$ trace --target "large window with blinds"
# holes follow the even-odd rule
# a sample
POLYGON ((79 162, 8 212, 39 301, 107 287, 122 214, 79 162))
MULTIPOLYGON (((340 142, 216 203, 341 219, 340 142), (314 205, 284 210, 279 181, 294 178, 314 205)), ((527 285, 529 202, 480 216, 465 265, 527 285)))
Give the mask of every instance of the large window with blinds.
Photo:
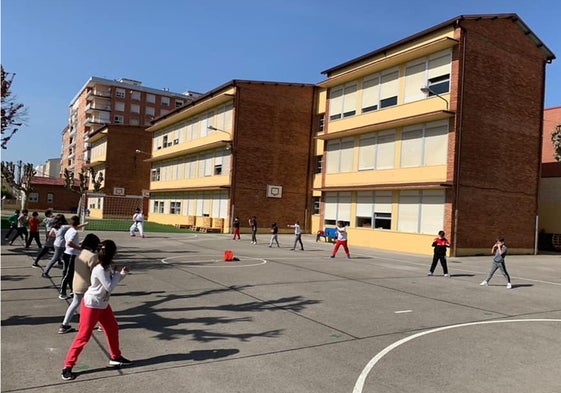
POLYGON ((430 89, 429 96, 446 93, 450 92, 450 81, 452 54, 450 50, 446 50, 433 54, 433 55, 412 61, 406 64, 405 75, 405 91, 404 102, 411 102, 425 98, 425 94, 420 91, 421 87, 428 86, 430 89))
POLYGON ((326 145, 326 173, 332 173, 349 172, 353 171, 354 151, 354 138, 350 137, 351 138, 345 138, 328 141, 326 145))
POLYGON ((366 113, 388 107, 397 105, 398 101, 399 85, 399 71, 396 67, 376 74, 369 75, 362 80, 362 90, 361 113, 366 113))
POLYGON ((368 191, 366 192, 357 192, 356 209, 356 227, 390 230, 392 222, 392 191, 368 191))
POLYGON ((381 131, 383 132, 365 134, 360 136, 359 141, 359 150, 358 170, 377 170, 394 168, 395 154, 396 134, 396 130, 381 131))
POLYGON ((399 232, 419 233, 428 234, 435 234, 443 228, 444 220, 445 194, 444 190, 423 190, 419 191, 415 190, 400 191, 399 198, 397 228, 399 232))
POLYGON ((356 115, 357 101, 357 82, 352 82, 344 85, 335 87, 331 89, 329 99, 329 120, 335 120, 356 115))
POLYGON ((448 135, 448 121, 442 121, 420 124, 406 127, 402 130, 401 143, 401 154, 400 159, 401 167, 415 167, 437 165, 444 165, 447 161, 448 135))
POLYGON ((346 226, 350 225, 351 213, 351 192, 327 192, 324 196, 324 225, 335 225, 337 221, 343 221, 346 226))

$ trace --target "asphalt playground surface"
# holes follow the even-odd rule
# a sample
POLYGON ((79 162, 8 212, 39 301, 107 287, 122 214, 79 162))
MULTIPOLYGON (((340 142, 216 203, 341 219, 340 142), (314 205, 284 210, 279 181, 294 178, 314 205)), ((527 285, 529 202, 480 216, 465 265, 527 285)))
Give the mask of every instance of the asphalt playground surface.
MULTIPOLYGON (((426 277, 431 257, 352 247, 350 238, 351 259, 347 261, 341 248, 336 259, 329 258, 333 244, 314 241, 316 236, 304 236, 305 251, 290 251, 294 236, 280 235, 281 248, 268 248, 269 235, 258 235, 258 245, 250 245, 249 234, 234 242, 228 234, 147 234, 147 238, 130 238, 127 233, 96 232, 101 239, 111 238, 118 244, 117 264, 129 266, 132 274, 122 281, 110 299, 119 324, 122 353, 135 364, 121 368, 110 368, 104 332, 96 332, 82 353, 74 370, 78 378, 64 382, 60 376, 65 355, 76 333, 56 334, 70 300, 57 299, 62 270, 53 268, 50 279, 41 278, 41 270, 30 267, 38 247, 25 250, 20 243, 10 247, 2 239, 1 262, 1 392, 108 392, 131 393, 166 392, 231 393, 406 393, 464 392, 561 393, 561 255, 507 256, 507 264, 514 288, 506 290, 504 277, 498 271, 488 287, 479 286, 490 266, 491 256, 448 258, 451 277, 445 279, 439 266, 434 277, 426 277), (239 261, 223 262, 224 250, 232 250, 239 261)), ((71 324, 78 327, 78 315, 71 324)))

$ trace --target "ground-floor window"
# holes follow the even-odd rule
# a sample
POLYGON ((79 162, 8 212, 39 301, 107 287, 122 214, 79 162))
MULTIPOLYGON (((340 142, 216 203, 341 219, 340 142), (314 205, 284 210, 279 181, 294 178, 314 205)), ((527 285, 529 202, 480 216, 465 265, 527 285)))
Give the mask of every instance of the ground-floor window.
POLYGON ((324 225, 335 225, 337 221, 343 221, 346 225, 350 225, 351 215, 351 192, 326 192, 324 199, 325 208, 324 211, 324 225))
POLYGON ((445 194, 444 190, 425 190, 419 191, 405 190, 399 192, 397 230, 401 232, 421 233, 428 234, 436 233, 443 228, 444 216, 445 194))

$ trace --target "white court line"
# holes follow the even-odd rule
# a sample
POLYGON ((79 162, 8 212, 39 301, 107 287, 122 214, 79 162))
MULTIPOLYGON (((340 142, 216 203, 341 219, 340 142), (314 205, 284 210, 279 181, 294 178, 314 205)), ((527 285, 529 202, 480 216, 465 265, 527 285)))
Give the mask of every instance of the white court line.
POLYGON ((483 321, 460 324, 447 326, 433 329, 412 335, 393 343, 385 348, 369 361, 359 376, 354 386, 353 393, 362 393, 365 381, 373 367, 387 354, 396 348, 407 342, 422 336, 442 331, 460 327, 488 324, 503 323, 528 322, 561 322, 561 319, 522 319, 520 320, 501 320, 483 321))
POLYGON ((412 310, 402 310, 400 311, 396 311, 394 312, 395 314, 408 313, 412 312, 412 310))
MULTIPOLYGON (((193 263, 219 262, 222 264, 213 266, 203 265, 199 266, 195 265, 190 265, 187 267, 196 268, 234 268, 247 267, 258 266, 266 264, 267 260, 260 258, 245 257, 241 257, 239 261, 225 261, 217 259, 204 259, 190 260, 186 259, 180 262, 193 263), (239 264, 236 262, 240 262, 245 259, 246 260, 255 260, 260 261, 259 263, 247 264, 239 264)), ((169 264, 169 260, 181 258, 186 258, 186 256, 173 256, 161 259, 161 262, 165 264, 169 264)), ((197 257, 206 257, 208 256, 213 257, 210 255, 197 255, 197 257)))

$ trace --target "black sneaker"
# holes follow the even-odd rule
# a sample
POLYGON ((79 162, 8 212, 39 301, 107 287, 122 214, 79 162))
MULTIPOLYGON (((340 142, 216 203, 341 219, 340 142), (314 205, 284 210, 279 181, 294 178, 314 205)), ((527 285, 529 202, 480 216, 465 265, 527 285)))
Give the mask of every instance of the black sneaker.
POLYGON ((65 380, 71 380, 75 378, 75 376, 72 372, 72 368, 68 367, 66 367, 62 370, 61 375, 62 379, 65 380))
POLYGON ((109 365, 115 367, 125 366, 133 364, 131 363, 133 362, 127 359, 122 356, 119 357, 115 359, 111 359, 109 362, 109 365))
POLYGON ((51 278, 51 276, 47 273, 42 273, 41 277, 42 276, 44 278, 51 278))
POLYGON ((71 325, 60 325, 59 329, 58 330, 58 334, 64 334, 73 331, 73 327, 72 329, 71 325))

